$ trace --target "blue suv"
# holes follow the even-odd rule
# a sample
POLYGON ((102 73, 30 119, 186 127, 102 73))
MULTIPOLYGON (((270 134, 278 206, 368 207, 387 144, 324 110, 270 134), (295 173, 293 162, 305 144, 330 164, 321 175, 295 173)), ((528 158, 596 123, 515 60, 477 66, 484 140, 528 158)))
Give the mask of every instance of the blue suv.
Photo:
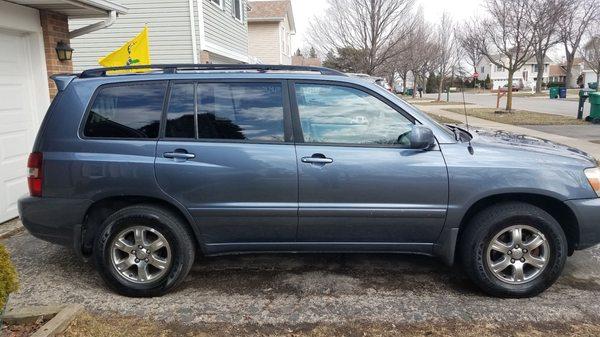
POLYGON ((59 92, 46 114, 28 162, 30 195, 18 201, 22 223, 37 238, 72 247, 83 257, 93 259, 104 280, 115 291, 130 296, 159 296, 175 288, 186 277, 197 255, 205 256, 252 252, 396 252, 437 256, 450 265, 458 261, 472 280, 489 295, 507 297, 526 297, 541 293, 558 278, 570 253, 600 243, 600 170, 593 159, 581 151, 538 139, 499 132, 472 131, 440 124, 381 87, 327 68, 256 65, 158 65, 140 67, 91 69, 76 75, 54 76, 59 92))

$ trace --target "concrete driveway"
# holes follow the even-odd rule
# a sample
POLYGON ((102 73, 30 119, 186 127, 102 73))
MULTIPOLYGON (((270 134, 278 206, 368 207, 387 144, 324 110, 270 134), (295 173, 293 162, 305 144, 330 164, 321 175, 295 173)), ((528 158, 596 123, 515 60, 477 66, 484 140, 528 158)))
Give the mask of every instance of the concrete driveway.
MULTIPOLYGON (((518 109, 544 113, 548 113, 569 116, 574 118, 577 116, 578 102, 568 100, 550 99, 547 97, 523 97, 515 96, 513 99, 513 108, 518 109)), ((471 103, 486 107, 496 107, 496 94, 485 93, 479 94, 469 94, 465 93, 465 101, 471 103)), ((462 93, 450 93, 450 102, 462 102, 462 93)), ((590 106, 588 101, 585 105, 584 117, 589 115, 590 106)), ((433 99, 437 99, 437 94, 426 94, 425 97, 433 99)), ((506 98, 501 99, 500 107, 503 108, 506 103, 506 98)), ((447 97, 443 95, 442 97, 444 101, 447 97)))
POLYGON ((79 302, 93 312, 117 312, 121 314, 149 317, 180 324, 271 324, 275 326, 295 326, 314 323, 323 324, 353 322, 396 324, 408 324, 433 321, 518 323, 527 322, 543 323, 552 322, 600 322, 600 247, 578 252, 568 260, 567 268, 557 284, 540 296, 530 299, 497 299, 484 296, 456 269, 449 269, 434 259, 419 256, 350 254, 252 255, 209 258, 198 261, 189 277, 179 290, 161 298, 147 299, 135 299, 118 296, 106 289, 91 265, 80 262, 69 249, 43 242, 24 232, 2 241, 8 248, 18 269, 21 282, 21 290, 11 296, 9 306, 79 302))

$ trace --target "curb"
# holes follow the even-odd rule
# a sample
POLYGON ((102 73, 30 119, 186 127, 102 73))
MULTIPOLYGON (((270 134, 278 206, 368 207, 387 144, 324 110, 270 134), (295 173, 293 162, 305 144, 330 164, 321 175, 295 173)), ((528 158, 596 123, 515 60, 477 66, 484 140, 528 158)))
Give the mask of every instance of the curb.
POLYGON ((0 239, 5 239, 24 231, 26 229, 22 226, 20 226, 3 232, 0 232, 0 239))
POLYGON ((8 238, 12 236, 25 230, 24 226, 22 224, 18 218, 16 218, 0 224, 0 239, 3 239, 8 238))
POLYGON ((39 318, 46 319, 52 317, 48 322, 41 327, 29 337, 52 337, 64 332, 79 313, 83 310, 83 306, 79 304, 71 304, 66 306, 56 306, 30 307, 18 310, 8 311, 4 316, 4 322, 11 324, 30 324, 36 322, 39 318))

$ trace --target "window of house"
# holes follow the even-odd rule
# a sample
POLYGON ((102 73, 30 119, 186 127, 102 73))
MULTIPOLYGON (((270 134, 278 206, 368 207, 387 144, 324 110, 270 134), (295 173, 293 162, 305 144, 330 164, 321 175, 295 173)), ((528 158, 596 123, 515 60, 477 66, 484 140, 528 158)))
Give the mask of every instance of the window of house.
POLYGON ((305 143, 335 143, 365 145, 371 144, 375 145, 398 144, 399 136, 411 130, 413 123, 397 111, 379 99, 361 90, 343 86, 315 84, 296 84, 296 91, 300 120, 305 143))
POLYGON ((283 101, 282 85, 278 83, 199 83, 196 90, 197 120, 198 138, 205 139, 223 139, 280 142, 284 142, 283 101))
POLYGON ((486 72, 485 71, 485 66, 481 66, 480 71, 482 73, 486 72))
POLYGON ((502 72, 504 71, 504 67, 497 65, 496 66, 496 70, 494 71, 498 72, 502 72))
POLYGON ((211 0, 209 1, 216 5, 220 7, 221 8, 223 8, 223 0, 211 0))
POLYGON ((243 13, 242 8, 243 10, 242 4, 242 0, 233 0, 232 5, 232 9, 233 15, 237 20, 242 21, 243 19, 243 13))
POLYGON ((89 137, 112 138, 157 138, 158 134, 167 82, 147 82, 131 84, 102 87, 98 92, 90 109, 84 129, 84 136, 89 137))
MULTIPOLYGON (((532 67, 534 73, 537 73, 538 71, 538 66, 537 64, 533 64, 532 67)), ((545 71, 545 66, 544 64, 542 72, 543 71, 545 71)))

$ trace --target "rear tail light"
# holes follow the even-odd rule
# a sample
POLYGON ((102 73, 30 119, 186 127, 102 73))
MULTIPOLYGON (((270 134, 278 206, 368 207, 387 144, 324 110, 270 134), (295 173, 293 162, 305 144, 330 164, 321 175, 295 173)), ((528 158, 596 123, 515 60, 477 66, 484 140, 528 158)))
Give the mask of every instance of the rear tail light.
POLYGON ((29 155, 27 167, 28 167, 28 184, 30 195, 36 197, 42 197, 42 192, 43 170, 42 171, 43 154, 40 152, 34 152, 29 155))

